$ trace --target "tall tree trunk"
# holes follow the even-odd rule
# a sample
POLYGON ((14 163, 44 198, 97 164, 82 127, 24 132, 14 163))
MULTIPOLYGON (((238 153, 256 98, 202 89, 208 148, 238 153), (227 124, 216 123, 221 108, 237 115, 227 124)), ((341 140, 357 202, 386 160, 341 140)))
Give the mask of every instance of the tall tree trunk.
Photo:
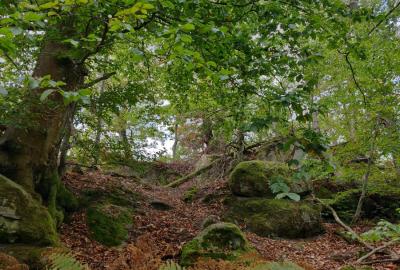
MULTIPOLYGON (((57 93, 51 94, 46 102, 40 102, 39 98, 44 89, 37 88, 30 91, 24 99, 22 109, 24 110, 26 122, 25 127, 7 127, 11 134, 0 146, 0 156, 7 156, 8 160, 8 164, 0 164, 0 173, 5 175, 16 182, 22 185, 25 189, 33 194, 37 191, 48 204, 53 204, 57 195, 54 187, 58 177, 58 158, 64 127, 65 128, 68 121, 69 115, 73 114, 73 107, 64 105, 62 96, 57 93)), ((45 37, 32 77, 39 78, 50 75, 52 80, 65 82, 64 91, 75 91, 82 85, 86 74, 86 70, 83 65, 75 64, 71 59, 67 57, 69 50, 68 46, 59 41, 53 41, 49 37, 45 37)))
POLYGON ((173 160, 176 160, 177 158, 177 151, 179 140, 178 128, 179 128, 177 121, 176 120, 174 127, 174 142, 172 148, 172 152, 173 160))
POLYGON ((357 206, 356 211, 353 217, 352 223, 354 224, 355 223, 360 219, 363 205, 366 196, 368 185, 370 172, 371 172, 372 161, 372 157, 370 156, 368 160, 368 163, 367 170, 363 177, 362 189, 357 206))
POLYGON ((123 129, 119 132, 122 139, 123 149, 124 147, 124 153, 126 161, 132 160, 133 156, 130 143, 129 142, 127 134, 126 129, 123 129))
MULTIPOLYGON (((102 126, 103 120, 101 116, 101 108, 99 108, 98 104, 94 104, 93 108, 94 112, 93 112, 97 117, 96 130, 95 143, 94 148, 95 146, 94 160, 94 164, 92 165, 98 165, 99 161, 100 153, 100 143, 102 131, 102 126)), ((104 92, 105 88, 105 81, 102 81, 99 91, 100 94, 104 92)))
POLYGON ((71 111, 71 113, 68 118, 68 121, 65 128, 64 136, 63 136, 60 148, 59 160, 58 171, 59 175, 62 176, 65 174, 66 166, 67 153, 71 147, 71 142, 70 142, 74 127, 74 119, 77 103, 73 104, 73 108, 71 111))

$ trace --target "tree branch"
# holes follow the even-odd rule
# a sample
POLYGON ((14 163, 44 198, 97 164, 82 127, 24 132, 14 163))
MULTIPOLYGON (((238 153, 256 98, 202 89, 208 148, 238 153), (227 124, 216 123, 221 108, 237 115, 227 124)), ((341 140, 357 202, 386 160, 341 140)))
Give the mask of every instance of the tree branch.
POLYGON ((349 52, 343 53, 339 51, 339 53, 343 54, 345 57, 346 62, 351 72, 352 78, 356 86, 356 87, 359 91, 362 94, 363 98, 364 105, 367 105, 367 101, 366 96, 364 91, 361 87, 356 77, 355 71, 352 64, 351 64, 349 56, 350 54, 349 52))
POLYGON ((370 36, 382 23, 386 21, 389 16, 400 6, 400 1, 384 16, 384 17, 369 31, 368 36, 370 36))
POLYGON ((111 72, 109 73, 108 73, 90 82, 83 85, 82 88, 89 88, 102 81, 106 80, 112 76, 116 74, 116 72, 111 72))
MULTIPOLYGON (((384 244, 383 245, 372 250, 368 253, 365 255, 361 257, 357 260, 357 263, 360 263, 369 257, 378 252, 386 248, 399 242, 400 240, 400 238, 396 238, 384 244)), ((400 259, 398 255, 397 258, 393 258, 391 259, 398 260, 400 259)))

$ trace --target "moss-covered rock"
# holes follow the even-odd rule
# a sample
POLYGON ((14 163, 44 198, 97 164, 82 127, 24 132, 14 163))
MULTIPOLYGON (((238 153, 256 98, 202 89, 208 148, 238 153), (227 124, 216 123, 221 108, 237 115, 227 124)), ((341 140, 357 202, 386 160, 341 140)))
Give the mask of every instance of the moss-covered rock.
POLYGON ((5 243, 34 243, 37 245, 52 245, 58 242, 55 223, 47 210, 40 202, 36 200, 19 185, 0 174, 0 242, 5 243))
POLYGON ((349 266, 345 266, 341 268, 339 269, 341 270, 371 270, 375 269, 369 266, 355 266, 347 265, 349 266))
POLYGON ((196 237, 192 240, 184 245, 182 249, 181 259, 180 263, 184 266, 191 265, 199 258, 207 258, 229 260, 233 260, 237 258, 242 254, 251 250, 251 248, 247 240, 242 232, 236 225, 229 223, 217 223, 211 225, 204 230, 196 237))
POLYGON ((284 262, 271 262, 259 265, 252 269, 253 270, 303 270, 305 269, 291 262, 286 261, 284 262))
POLYGON ((132 217, 132 213, 130 209, 112 204, 107 203, 94 206, 88 207, 87 214, 87 223, 92 237, 97 241, 105 245, 110 246, 116 246, 122 244, 128 237, 128 229, 133 225, 132 217))
POLYGON ((193 201, 197 194, 198 194, 199 190, 198 188, 194 186, 194 187, 191 188, 186 191, 183 196, 183 201, 189 203, 193 201))
MULTIPOLYGON (((391 221, 396 221, 400 219, 400 216, 396 209, 400 208, 400 188, 393 187, 388 185, 381 185, 375 186, 371 186, 368 190, 363 206, 362 217, 369 219, 381 219, 379 218, 387 219, 391 221)), ((351 189, 346 191, 337 193, 334 198, 326 201, 329 204, 335 209, 340 217, 345 221, 351 221, 357 207, 358 201, 361 194, 361 189, 351 189)), ((330 212, 324 212, 324 215, 330 216, 330 212)))
POLYGON ((296 202, 287 200, 269 199, 238 199, 232 198, 229 203, 229 210, 225 218, 228 220, 241 223, 245 223, 247 228, 251 231, 261 236, 271 237, 294 238, 302 238, 314 236, 320 234, 323 230, 321 218, 321 208, 317 205, 307 202, 296 202))
POLYGON ((269 162, 258 160, 254 160, 250 161, 245 161, 240 163, 235 167, 230 176, 229 183, 231 191, 234 195, 248 197, 265 197, 270 198, 275 197, 270 188, 270 185, 275 182, 283 182, 287 184, 292 192, 297 193, 303 193, 309 190, 309 187, 305 183, 292 180, 291 175, 292 173, 287 164, 278 162, 269 162))

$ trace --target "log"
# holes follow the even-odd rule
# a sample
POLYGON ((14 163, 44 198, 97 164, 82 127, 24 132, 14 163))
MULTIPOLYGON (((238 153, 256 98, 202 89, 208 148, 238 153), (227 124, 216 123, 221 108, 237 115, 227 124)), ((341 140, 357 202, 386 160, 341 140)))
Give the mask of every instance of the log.
POLYGON ((191 173, 176 180, 166 185, 166 187, 177 187, 188 181, 193 178, 199 175, 208 170, 215 164, 219 161, 221 160, 221 158, 217 158, 209 164, 201 168, 196 171, 191 173))

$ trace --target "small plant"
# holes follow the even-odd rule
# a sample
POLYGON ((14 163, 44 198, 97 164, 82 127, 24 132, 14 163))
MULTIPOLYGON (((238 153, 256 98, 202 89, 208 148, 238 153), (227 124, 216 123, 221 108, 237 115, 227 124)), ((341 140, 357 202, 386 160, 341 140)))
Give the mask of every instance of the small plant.
POLYGON ((185 270, 185 268, 180 266, 180 265, 172 261, 167 261, 166 263, 159 268, 159 270, 185 270))
POLYGON ((290 192, 290 188, 289 187, 283 180, 283 179, 277 177, 274 182, 270 186, 271 189, 274 194, 278 194, 276 196, 277 199, 282 199, 286 197, 294 201, 300 201, 300 195, 299 195, 296 193, 290 192))
POLYGON ((390 222, 385 220, 380 220, 374 228, 362 234, 361 237, 365 240, 369 242, 376 242, 384 240, 391 240, 400 237, 400 225, 398 224, 394 224, 390 222))
POLYGON ((73 255, 69 253, 54 253, 49 256, 50 264, 50 268, 47 270, 86 270, 90 269, 88 267, 83 265, 75 259, 73 255))

